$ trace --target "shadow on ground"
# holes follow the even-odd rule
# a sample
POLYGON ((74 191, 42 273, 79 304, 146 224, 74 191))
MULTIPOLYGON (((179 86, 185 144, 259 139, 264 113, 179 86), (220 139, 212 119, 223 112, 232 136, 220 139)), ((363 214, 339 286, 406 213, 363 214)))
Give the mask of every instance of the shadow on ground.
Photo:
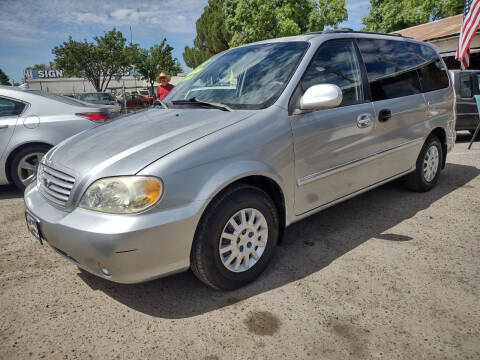
POLYGON ((169 318, 184 318, 198 315, 236 303, 253 296, 285 285, 320 271, 336 259, 372 238, 382 239, 386 241, 410 241, 412 237, 391 233, 389 229, 427 208, 433 203, 455 190, 465 185, 480 174, 480 170, 475 167, 448 163, 437 187, 427 193, 413 193, 403 188, 399 182, 388 184, 330 208, 292 225, 285 232, 282 245, 278 247, 268 268, 258 280, 243 288, 232 292, 222 292, 211 290, 199 281, 189 272, 141 284, 131 285, 115 284, 81 271, 79 275, 92 289, 102 291, 116 300, 133 309, 156 317, 169 318))
POLYGON ((10 199, 19 198, 23 197, 24 193, 13 185, 1 185, 0 188, 0 200, 6 199, 10 199))

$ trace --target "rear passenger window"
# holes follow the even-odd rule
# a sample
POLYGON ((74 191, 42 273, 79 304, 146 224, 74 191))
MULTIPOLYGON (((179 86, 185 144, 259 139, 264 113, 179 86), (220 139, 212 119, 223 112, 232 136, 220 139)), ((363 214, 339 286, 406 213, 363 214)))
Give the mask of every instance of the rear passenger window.
POLYGON ((333 84, 339 86, 343 94, 343 99, 340 106, 344 106, 356 104, 364 102, 363 86, 360 67, 356 54, 354 43, 349 40, 335 40, 328 41, 322 45, 314 56, 301 82, 301 87, 304 92, 311 86, 319 84, 333 84))
POLYGON ((23 109, 25 108, 25 104, 21 102, 16 101, 0 97, 0 117, 15 116, 16 116, 22 113, 23 109))
POLYGON ((460 87, 460 97, 463 98, 471 98, 473 94, 472 91, 473 88, 472 83, 471 75, 468 73, 460 73, 459 76, 460 84, 459 89, 460 87))
POLYGON ((421 86, 423 92, 427 92, 441 89, 449 86, 449 80, 446 66, 435 51, 431 47, 424 45, 413 43, 407 43, 412 55, 413 56, 418 58, 418 63, 421 86))
POLYGON ((373 101, 389 99, 417 94, 421 92, 420 83, 416 68, 419 62, 417 58, 413 57, 405 42, 398 40, 368 39, 357 39, 358 44, 365 64, 373 101))

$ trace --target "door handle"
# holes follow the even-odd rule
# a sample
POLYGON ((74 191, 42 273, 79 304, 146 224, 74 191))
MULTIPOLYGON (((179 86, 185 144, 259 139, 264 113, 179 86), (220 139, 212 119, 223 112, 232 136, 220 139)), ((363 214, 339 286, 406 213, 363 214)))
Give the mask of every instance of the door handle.
POLYGON ((357 117, 357 126, 360 128, 366 128, 370 126, 372 121, 371 118, 370 114, 362 114, 357 117))
POLYGON ((1 125, 0 127, 0 131, 2 129, 4 129, 8 128, 8 125, 1 125))
POLYGON ((388 109, 384 109, 380 111, 379 110, 378 118, 379 122, 384 122, 388 121, 391 117, 391 111, 388 109))

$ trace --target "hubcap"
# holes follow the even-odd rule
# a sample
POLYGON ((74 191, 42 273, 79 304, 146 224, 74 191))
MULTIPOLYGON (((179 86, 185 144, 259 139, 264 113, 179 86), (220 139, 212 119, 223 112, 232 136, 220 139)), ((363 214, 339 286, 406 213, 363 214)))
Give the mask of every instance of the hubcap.
POLYGON ((431 182, 435 177, 437 173, 439 164, 439 153, 437 148, 435 145, 431 145, 433 146, 430 146, 425 155, 424 161, 423 164, 423 169, 424 177, 427 182, 431 182))
POLYGON ((39 163, 45 153, 35 152, 36 153, 31 153, 24 156, 20 161, 17 168, 17 175, 19 179, 25 186, 29 186, 28 185, 35 180, 39 163))
POLYGON ((264 215, 258 210, 251 208, 247 208, 239 211, 232 216, 227 222, 220 237, 219 246, 219 252, 223 265, 229 270, 233 272, 242 272, 247 270, 256 264, 261 257, 265 249, 268 238, 268 226, 264 215))

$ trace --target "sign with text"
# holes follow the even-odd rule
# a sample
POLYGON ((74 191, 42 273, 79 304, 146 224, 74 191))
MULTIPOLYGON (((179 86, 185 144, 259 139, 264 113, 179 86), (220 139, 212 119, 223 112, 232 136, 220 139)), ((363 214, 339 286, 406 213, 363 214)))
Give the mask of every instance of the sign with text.
POLYGON ((25 70, 25 74, 27 78, 34 79, 38 79, 57 78, 63 78, 64 76, 64 71, 62 70, 47 69, 45 70, 34 70, 28 69, 30 70, 25 70))

